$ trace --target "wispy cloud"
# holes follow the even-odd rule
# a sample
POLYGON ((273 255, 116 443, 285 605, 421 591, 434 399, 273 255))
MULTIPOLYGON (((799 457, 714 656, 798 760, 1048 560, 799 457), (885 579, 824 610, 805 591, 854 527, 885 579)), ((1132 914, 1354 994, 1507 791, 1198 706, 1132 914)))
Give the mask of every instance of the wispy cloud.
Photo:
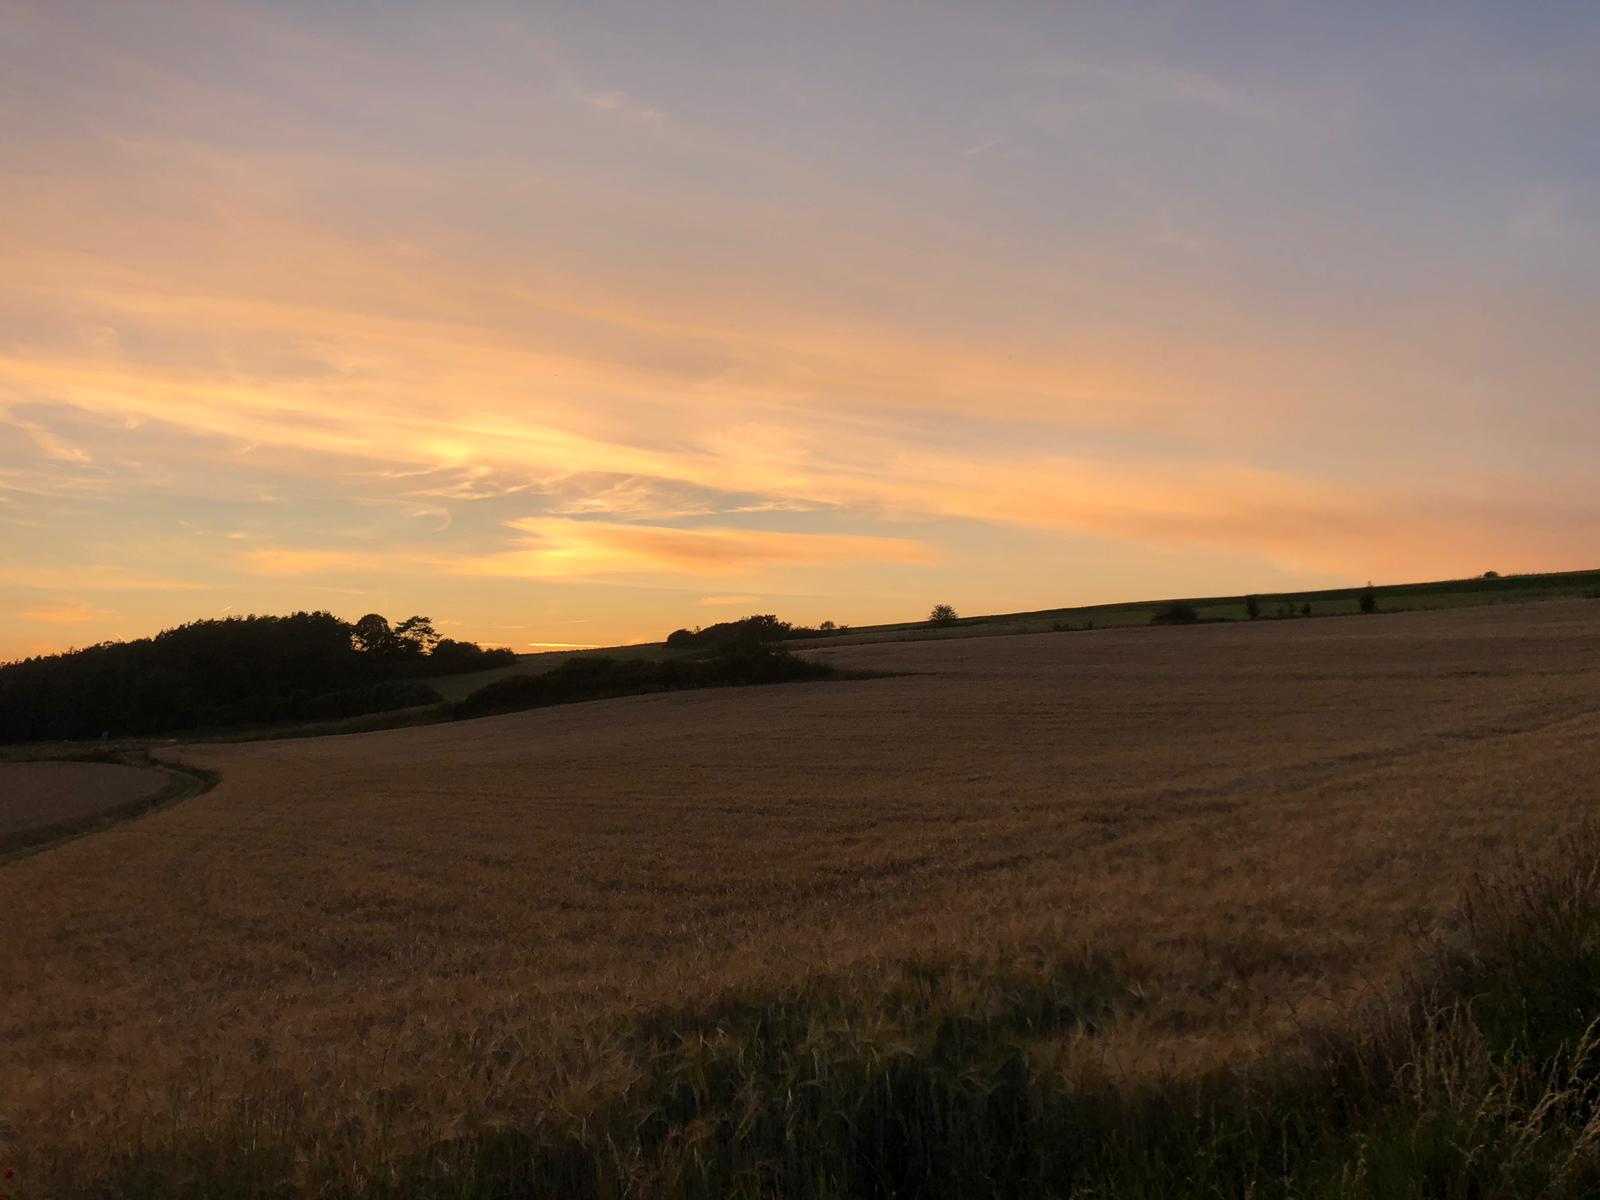
POLYGON ((983 139, 966 147, 962 152, 964 156, 971 158, 982 155, 1005 145, 1009 140, 1008 135, 998 134, 983 139))
POLYGON ((1600 217, 1593 213, 1585 215, 1577 208, 1568 189, 1553 184, 1540 184, 1527 187, 1521 192, 1510 226, 1511 237, 1521 242, 1578 248, 1582 243, 1600 244, 1600 217))
POLYGON ((176 592, 205 591, 214 585, 197 579, 168 576, 113 565, 84 564, 61 566, 40 566, 23 563, 8 562, 0 579, 0 587, 41 591, 176 592))
POLYGON ((441 567, 447 561, 418 555, 405 549, 366 550, 273 546, 265 546, 236 555, 233 561, 237 569, 249 575, 266 577, 335 576, 378 573, 391 574, 441 567))
POLYGON ((665 120, 659 109, 638 103, 630 98, 626 93, 618 91, 592 93, 584 98, 592 109, 602 113, 612 114, 651 124, 657 124, 665 120))
POLYGON ((532 578, 569 577, 638 573, 708 577, 736 576, 760 568, 801 566, 824 567, 846 563, 869 562, 928 565, 938 561, 938 550, 916 539, 765 531, 724 528, 690 528, 541 517, 511 520, 507 526, 522 535, 520 548, 468 561, 458 568, 462 573, 532 578))
POLYGON ((113 611, 78 600, 68 600, 47 607, 19 610, 15 615, 20 621, 53 625, 99 624, 103 625, 118 615, 113 611))
POLYGON ((803 497, 778 495, 764 496, 734 492, 685 479, 591 473, 564 477, 543 485, 542 492, 551 498, 550 515, 611 517, 644 522, 661 522, 721 514, 752 514, 778 512, 821 512, 837 506, 803 497))

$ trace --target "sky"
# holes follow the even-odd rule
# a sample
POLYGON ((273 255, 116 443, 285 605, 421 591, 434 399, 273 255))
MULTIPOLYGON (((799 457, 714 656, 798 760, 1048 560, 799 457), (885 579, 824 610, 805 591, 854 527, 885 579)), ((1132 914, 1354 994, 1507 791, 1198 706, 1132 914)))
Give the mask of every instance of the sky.
POLYGON ((939 602, 973 614, 1098 602, 1600 566, 1600 9, 1591 4, 658 2, 0 0, 0 660, 134 636, 199 617, 305 609, 431 616, 443 634, 517 648, 626 643, 757 611, 807 623, 917 619, 939 602))

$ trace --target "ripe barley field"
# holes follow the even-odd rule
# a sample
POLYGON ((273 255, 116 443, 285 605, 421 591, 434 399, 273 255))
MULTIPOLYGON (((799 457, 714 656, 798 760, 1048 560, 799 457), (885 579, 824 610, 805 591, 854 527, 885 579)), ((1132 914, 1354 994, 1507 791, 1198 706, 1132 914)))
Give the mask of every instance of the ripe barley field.
MULTIPOLYGON (((0 868, 0 1154, 45 1194, 208 1195, 348 1195, 480 1195, 571 1194, 726 1194, 713 1160, 759 1129, 718 1125, 703 1099, 735 1062, 740 1110, 770 1078, 775 1026, 801 1021, 786 1047, 878 1046, 851 1062, 908 1063, 967 1013, 1025 1049, 1029 1080, 1086 1081, 1128 1097, 1303 1055, 1311 1034, 1349 1023, 1410 985, 1421 947, 1457 936, 1464 888, 1582 828, 1600 793, 1600 604, 1576 602, 1358 618, 843 646, 816 655, 879 678, 635 697, 414 729, 329 738, 181 748, 173 757, 221 775, 209 793, 0 868), (517 1192, 471 1165, 489 1136, 528 1167, 517 1192), (602 1170, 584 1140, 636 1099, 649 1114, 622 1118, 602 1170), (653 1070, 665 1055, 687 1075, 665 1085, 653 1070)), ((809 1165, 762 1163, 737 1178, 746 1195, 833 1194, 804 1182, 809 1165)), ((844 1194, 911 1195, 878 1179, 844 1194)))

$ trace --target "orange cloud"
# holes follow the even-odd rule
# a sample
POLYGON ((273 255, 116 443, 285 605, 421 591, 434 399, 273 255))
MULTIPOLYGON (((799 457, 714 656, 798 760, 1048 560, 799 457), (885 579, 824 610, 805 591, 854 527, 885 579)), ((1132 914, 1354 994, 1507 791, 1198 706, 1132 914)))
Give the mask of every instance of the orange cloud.
MULTIPOLYGON (((267 578, 311 577, 360 573, 421 577, 442 572, 462 576, 556 580, 635 574, 732 577, 767 568, 875 563, 931 565, 941 557, 935 547, 907 538, 781 532, 724 528, 682 528, 536 516, 506 523, 517 535, 516 548, 479 555, 420 550, 410 545, 381 550, 280 546, 258 547, 233 557, 234 566, 247 574, 267 578)), ((757 596, 712 597, 703 603, 744 603, 757 596)))
POLYGON ((458 566, 463 574, 540 578, 642 573, 684 574, 699 577, 734 576, 758 568, 872 562, 930 565, 938 560, 938 551, 923 542, 902 538, 779 532, 723 528, 682 528, 538 517, 508 522, 509 527, 525 535, 521 549, 473 559, 458 566))
POLYGON ((366 572, 388 572, 422 569, 440 565, 438 561, 402 551, 389 552, 267 546, 235 556, 235 565, 245 573, 263 577, 287 577, 366 572))
POLYGON ((69 624, 102 623, 116 617, 116 613, 80 601, 72 600, 44 608, 19 611, 15 615, 19 620, 52 625, 69 624))
POLYGON ((38 566, 8 562, 0 579, 0 586, 46 591, 194 591, 207 590, 209 585, 198 581, 144 573, 114 565, 38 566))

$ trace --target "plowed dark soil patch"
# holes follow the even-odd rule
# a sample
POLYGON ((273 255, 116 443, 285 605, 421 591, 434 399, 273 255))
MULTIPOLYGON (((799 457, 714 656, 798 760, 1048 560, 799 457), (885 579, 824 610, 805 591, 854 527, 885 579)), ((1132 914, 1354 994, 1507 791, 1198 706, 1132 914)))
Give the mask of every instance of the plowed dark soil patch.
POLYGON ((83 821, 152 797, 168 785, 169 777, 160 770, 105 763, 38 762, 30 763, 0 763, 0 840, 39 829, 83 821))

